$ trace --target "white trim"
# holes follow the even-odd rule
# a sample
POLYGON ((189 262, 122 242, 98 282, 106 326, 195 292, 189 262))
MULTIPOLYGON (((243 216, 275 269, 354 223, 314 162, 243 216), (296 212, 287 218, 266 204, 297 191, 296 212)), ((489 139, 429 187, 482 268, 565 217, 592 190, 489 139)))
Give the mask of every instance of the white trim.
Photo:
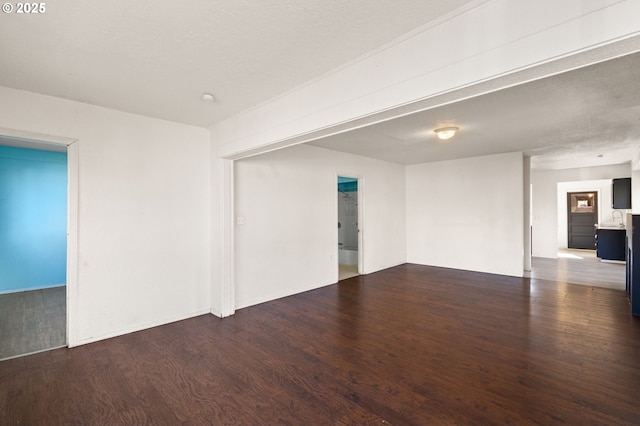
POLYGON ((365 178, 361 176, 358 179, 358 273, 362 275, 366 273, 364 261, 364 229, 365 225, 364 216, 365 202, 364 204, 365 178))
POLYGON ((532 239, 531 218, 532 214, 531 199, 531 165, 531 156, 523 156, 523 198, 524 202, 523 215, 523 233, 524 241, 523 254, 524 272, 531 272, 532 258, 532 239))
POLYGON ((0 136, 4 136, 4 137, 20 139, 21 144, 18 146, 23 147, 29 143, 27 142, 32 142, 35 147, 34 149, 38 149, 42 150, 42 145, 45 144, 63 146, 67 146, 76 141, 76 139, 32 132, 6 128, 0 128, 0 136))
POLYGON ((221 159, 220 177, 221 185, 222 233, 222 266, 221 289, 220 293, 221 299, 221 308, 220 317, 223 318, 235 314, 235 258, 234 247, 235 225, 234 216, 235 212, 234 205, 234 161, 225 159, 221 159))
POLYGON ((17 293, 21 293, 31 291, 43 290, 46 289, 62 287, 66 286, 66 284, 62 283, 64 284, 54 284, 41 286, 30 288, 23 288, 4 290, 0 291, 0 295, 17 293))
POLYGON ((58 349, 62 349, 68 347, 65 345, 61 346, 57 346, 40 350, 35 351, 22 354, 15 355, 4 358, 0 358, 0 361, 5 361, 17 358, 19 358, 32 355, 50 351, 58 349))
POLYGON ((339 199, 340 193, 336 190, 338 190, 339 179, 342 175, 338 173, 334 182, 335 184, 336 194, 333 198, 334 205, 333 206, 333 211, 335 215, 334 225, 335 237, 335 244, 334 244, 336 252, 335 253, 335 271, 334 271, 336 283, 340 281, 340 245, 339 247, 340 239, 340 233, 339 229, 337 225, 340 221, 339 208, 339 199))
MULTIPOLYGON (((361 276, 365 274, 364 261, 364 229, 365 225, 364 220, 364 179, 363 175, 348 173, 337 173, 335 182, 337 187, 338 178, 341 177, 357 179, 358 197, 357 203, 358 213, 358 272, 361 276)), ((337 277, 336 282, 339 281, 339 250, 338 245, 339 239, 337 227, 336 228, 336 268, 337 277)), ((334 210, 336 216, 335 224, 338 222, 338 200, 336 196, 334 210)))
POLYGON ((79 324, 77 318, 79 310, 78 305, 78 290, 79 286, 78 271, 79 264, 78 261, 78 241, 79 237, 78 232, 79 215, 78 211, 79 207, 79 141, 74 141, 68 145, 67 150, 68 174, 68 201, 67 248, 67 319, 66 323, 67 327, 67 343, 69 347, 77 345, 79 324))
POLYGON ((131 328, 124 329, 97 336, 93 336, 89 338, 77 341, 73 345, 69 344, 70 347, 78 346, 124 335, 168 324, 203 315, 211 314, 209 309, 195 311, 184 315, 179 315, 165 318, 161 320, 151 322, 131 328))
POLYGON ((603 263, 612 263, 617 264, 626 265, 626 261, 615 260, 603 259, 598 259, 603 263))

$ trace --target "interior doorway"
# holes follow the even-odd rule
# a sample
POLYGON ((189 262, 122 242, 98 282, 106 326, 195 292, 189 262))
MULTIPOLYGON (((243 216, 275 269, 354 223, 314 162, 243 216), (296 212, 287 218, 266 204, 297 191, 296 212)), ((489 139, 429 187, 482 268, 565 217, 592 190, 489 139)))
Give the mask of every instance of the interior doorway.
POLYGON ((359 182, 357 178, 338 176, 337 189, 338 205, 338 258, 339 280, 343 280, 349 278, 359 275, 360 267, 359 263, 360 255, 359 203, 359 182))
POLYGON ((2 247, 0 261, 2 265, 0 284, 0 360, 67 346, 67 305, 69 213, 69 166, 67 145, 43 142, 5 136, 0 136, 0 243, 2 247))
POLYGON ((573 192, 567 193, 567 205, 568 249, 583 249, 596 250, 596 226, 598 222, 598 203, 596 190, 587 192, 573 192))

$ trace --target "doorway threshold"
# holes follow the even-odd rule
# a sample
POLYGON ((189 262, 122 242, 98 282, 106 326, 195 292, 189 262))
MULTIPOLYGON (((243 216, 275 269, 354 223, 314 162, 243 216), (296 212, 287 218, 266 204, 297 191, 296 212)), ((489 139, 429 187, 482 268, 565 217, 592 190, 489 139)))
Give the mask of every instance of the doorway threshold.
POLYGON ((359 275, 357 265, 351 265, 339 264, 339 281, 354 277, 359 275))

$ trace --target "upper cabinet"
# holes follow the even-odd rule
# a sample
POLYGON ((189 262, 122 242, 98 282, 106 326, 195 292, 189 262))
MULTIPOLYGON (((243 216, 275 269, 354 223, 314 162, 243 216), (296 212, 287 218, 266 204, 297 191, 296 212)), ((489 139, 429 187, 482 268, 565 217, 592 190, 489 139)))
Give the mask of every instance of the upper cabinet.
POLYGON ((617 179, 613 179, 613 188, 612 192, 613 204, 613 209, 631 209, 631 178, 621 178, 617 179))

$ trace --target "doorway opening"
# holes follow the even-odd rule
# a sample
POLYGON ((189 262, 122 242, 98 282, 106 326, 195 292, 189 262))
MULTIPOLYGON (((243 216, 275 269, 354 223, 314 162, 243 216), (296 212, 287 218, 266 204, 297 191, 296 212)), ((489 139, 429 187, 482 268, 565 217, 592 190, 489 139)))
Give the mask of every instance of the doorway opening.
POLYGON ((360 274, 360 251, 359 208, 359 182, 357 178, 338 176, 337 189, 338 205, 338 259, 339 281, 356 276, 360 274))
POLYGON ((0 346, 0 359, 7 359, 67 346, 67 295, 69 176, 67 145, 0 136, 0 222, 0 290, 0 334, 2 342, 0 346))
POLYGON ((567 207, 568 249, 581 249, 596 250, 596 227, 598 223, 598 200, 596 191, 590 191, 588 192, 573 192, 567 193, 567 207))
MULTIPOLYGON (((584 214, 590 217, 590 212, 572 211, 571 194, 586 194, 587 201, 592 199, 595 219, 598 224, 611 222, 614 216, 619 217, 607 200, 611 200, 611 179, 600 179, 598 180, 562 181, 556 182, 555 201, 555 209, 553 206, 551 192, 541 191, 538 187, 538 192, 532 191, 532 221, 539 220, 532 228, 538 227, 538 231, 532 235, 532 243, 536 250, 532 249, 532 270, 526 277, 556 282, 558 285, 573 284, 621 290, 625 288, 625 265, 603 262, 599 259, 591 244, 590 249, 580 248, 572 248, 570 244, 570 214, 584 214), (544 216, 555 217, 554 223, 544 223, 544 216), (593 198, 587 195, 593 193, 593 198)), ((592 222, 581 230, 587 234, 587 242, 592 244, 597 231, 592 222)), ((591 210, 590 201, 579 203, 575 197, 573 210, 591 210)), ((571 238, 572 246, 579 242, 571 238)), ((594 217, 584 220, 590 223, 594 217)))

